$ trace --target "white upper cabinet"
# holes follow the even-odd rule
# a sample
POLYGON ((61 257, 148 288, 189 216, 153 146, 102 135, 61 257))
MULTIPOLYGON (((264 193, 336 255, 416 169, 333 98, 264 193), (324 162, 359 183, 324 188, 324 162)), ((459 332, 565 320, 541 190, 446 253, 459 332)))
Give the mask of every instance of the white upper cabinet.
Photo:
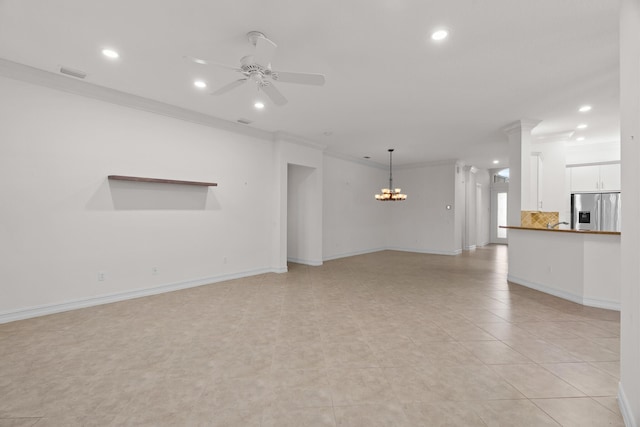
POLYGON ((621 181, 620 164, 606 164, 604 165, 598 165, 576 166, 570 167, 571 192, 591 192, 614 191, 620 191, 621 185, 621 181))
POLYGON ((620 164, 609 164, 605 165, 600 165, 600 185, 601 183, 600 191, 620 191, 621 187, 621 168, 620 164))
POLYGON ((576 192, 599 191, 599 166, 578 166, 570 168, 571 186, 571 192, 576 192))

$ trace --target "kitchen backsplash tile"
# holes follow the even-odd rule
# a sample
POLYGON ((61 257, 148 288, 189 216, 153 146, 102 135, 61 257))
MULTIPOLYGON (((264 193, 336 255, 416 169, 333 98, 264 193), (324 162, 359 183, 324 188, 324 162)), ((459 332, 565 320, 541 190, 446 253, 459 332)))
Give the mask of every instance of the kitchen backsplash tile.
POLYGON ((547 223, 556 224, 559 220, 559 212, 526 211, 521 211, 521 227, 543 228, 547 228, 547 223))

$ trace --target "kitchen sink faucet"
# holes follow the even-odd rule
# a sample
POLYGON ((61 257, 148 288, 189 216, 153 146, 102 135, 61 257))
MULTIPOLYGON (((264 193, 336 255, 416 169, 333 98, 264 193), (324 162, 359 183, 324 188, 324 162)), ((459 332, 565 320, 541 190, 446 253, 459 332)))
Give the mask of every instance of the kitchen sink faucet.
POLYGON ((547 226, 548 229, 553 229, 558 226, 562 224, 563 225, 569 225, 569 223, 567 222, 562 221, 554 224, 548 223, 547 226))

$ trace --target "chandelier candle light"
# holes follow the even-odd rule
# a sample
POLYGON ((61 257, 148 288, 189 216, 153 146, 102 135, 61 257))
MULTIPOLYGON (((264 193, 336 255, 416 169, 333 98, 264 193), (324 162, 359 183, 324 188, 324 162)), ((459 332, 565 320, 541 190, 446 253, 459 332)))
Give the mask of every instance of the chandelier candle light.
POLYGON ((406 194, 401 194, 401 188, 393 188, 392 173, 392 153, 395 149, 388 149, 390 158, 390 167, 389 188, 384 188, 381 190, 381 194, 376 194, 374 199, 381 201, 401 201, 406 200, 407 196, 406 194))

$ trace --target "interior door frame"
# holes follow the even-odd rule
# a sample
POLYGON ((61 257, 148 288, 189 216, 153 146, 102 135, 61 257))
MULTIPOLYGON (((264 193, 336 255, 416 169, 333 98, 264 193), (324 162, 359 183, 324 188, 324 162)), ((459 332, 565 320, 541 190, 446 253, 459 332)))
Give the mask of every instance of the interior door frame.
POLYGON ((502 244, 508 244, 508 238, 498 238, 497 233, 497 198, 499 193, 508 193, 508 183, 494 183, 491 187, 491 210, 490 208, 491 216, 491 226, 490 237, 491 243, 502 244))

